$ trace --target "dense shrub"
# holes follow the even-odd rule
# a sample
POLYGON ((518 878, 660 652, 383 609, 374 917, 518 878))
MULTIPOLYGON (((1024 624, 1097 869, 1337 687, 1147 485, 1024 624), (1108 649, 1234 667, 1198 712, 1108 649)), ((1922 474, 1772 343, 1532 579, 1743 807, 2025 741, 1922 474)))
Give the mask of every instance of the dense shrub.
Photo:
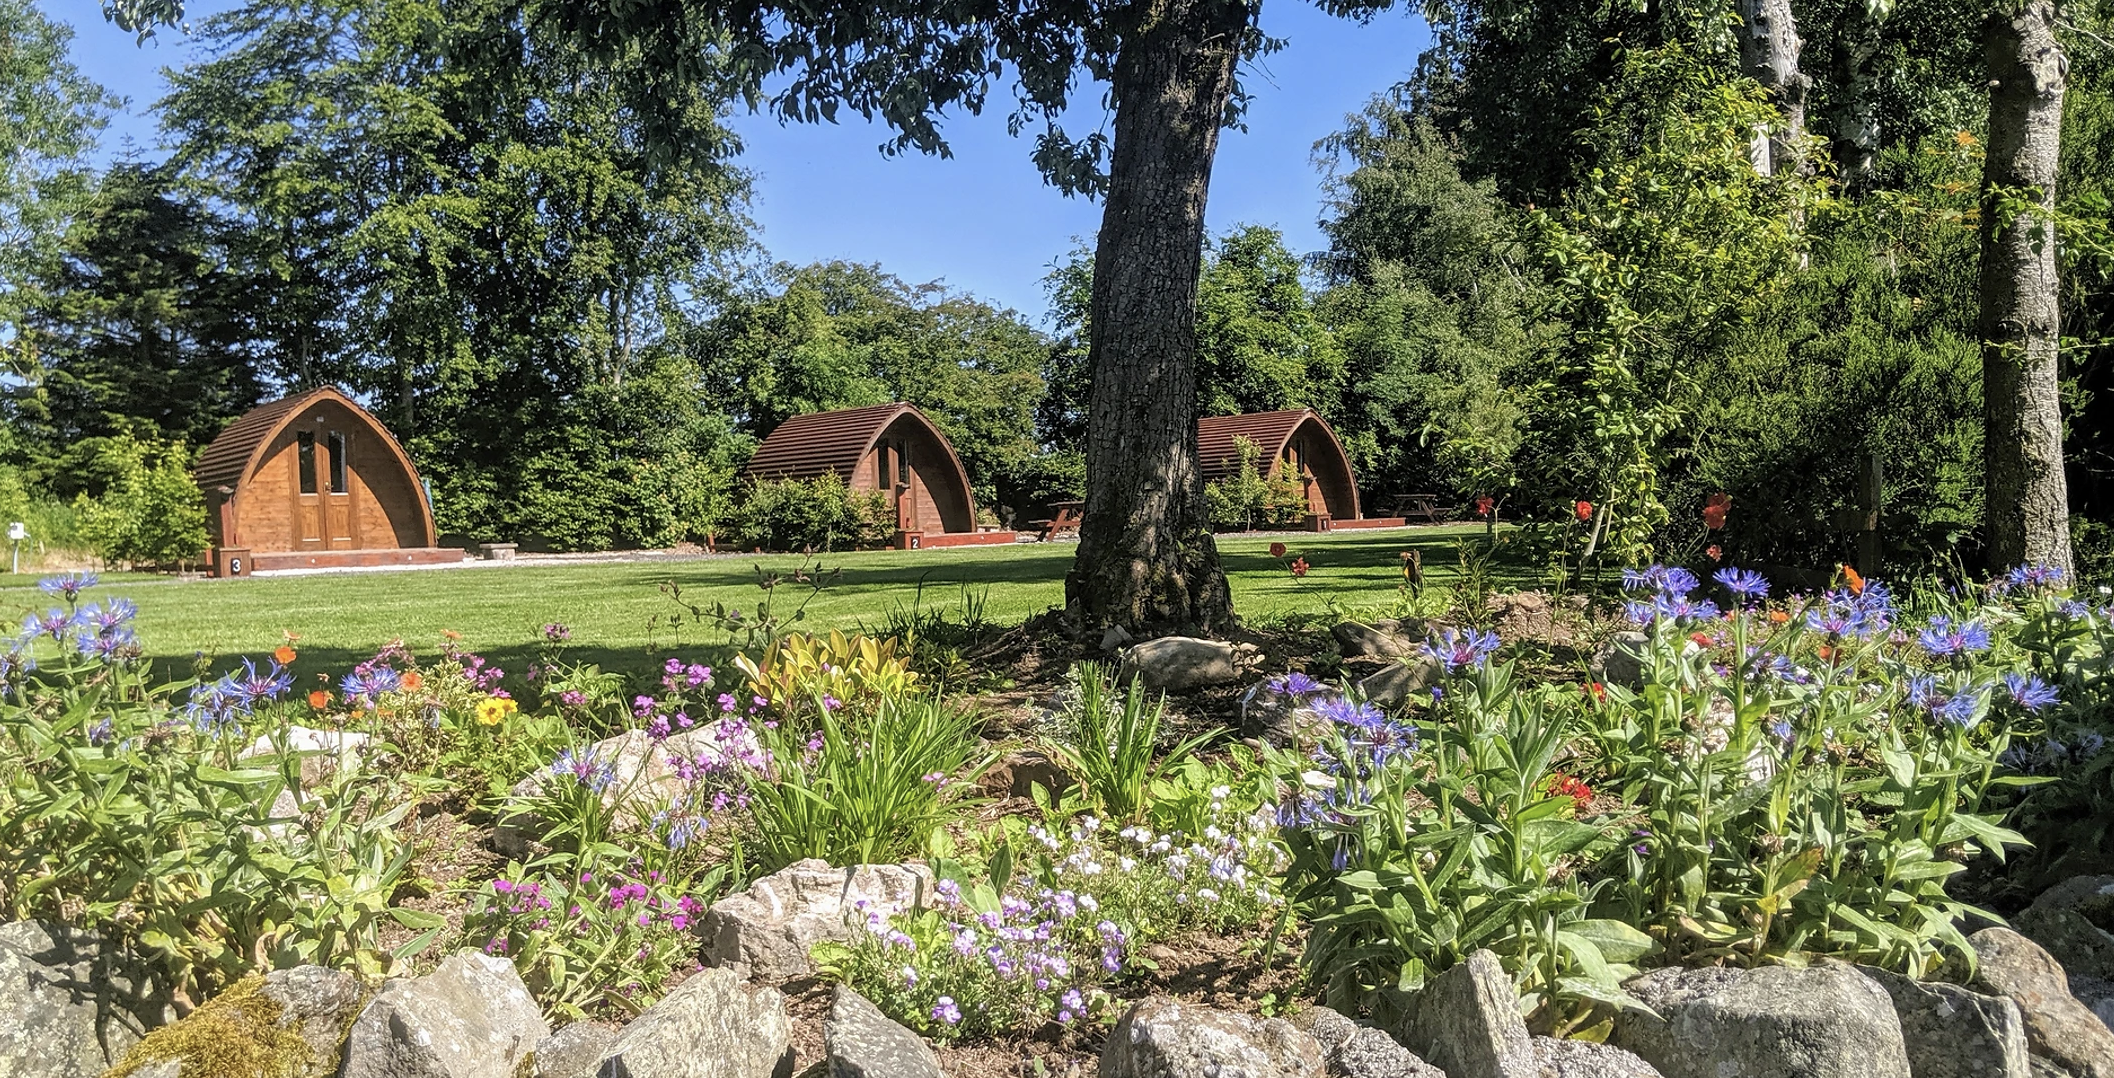
POLYGON ((81 533, 107 563, 142 565, 190 565, 202 560, 209 542, 203 496, 190 472, 190 453, 177 444, 142 441, 128 435, 102 440, 98 454, 99 467, 109 480, 99 497, 84 497, 78 506, 81 533))
POLYGON ((882 545, 894 532, 896 522, 884 495, 876 491, 853 491, 834 471, 809 479, 754 480, 743 490, 739 506, 732 512, 725 534, 727 543, 741 549, 794 550, 843 550, 882 545))
POLYGON ((1252 530, 1260 526, 1281 528, 1300 523, 1309 512, 1304 486, 1299 478, 1281 469, 1266 476, 1258 445, 1248 438, 1236 438, 1239 465, 1231 476, 1205 485, 1207 511, 1214 527, 1223 530, 1252 530))

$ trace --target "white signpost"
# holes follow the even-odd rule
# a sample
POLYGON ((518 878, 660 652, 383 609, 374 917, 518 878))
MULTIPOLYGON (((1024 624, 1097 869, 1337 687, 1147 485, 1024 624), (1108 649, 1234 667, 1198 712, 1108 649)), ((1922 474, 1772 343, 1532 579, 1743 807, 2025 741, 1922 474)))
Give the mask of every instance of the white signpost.
POLYGON ((12 546, 11 557, 11 572, 19 574, 19 558, 20 546, 28 537, 26 526, 23 522, 17 521, 10 524, 8 534, 12 546))

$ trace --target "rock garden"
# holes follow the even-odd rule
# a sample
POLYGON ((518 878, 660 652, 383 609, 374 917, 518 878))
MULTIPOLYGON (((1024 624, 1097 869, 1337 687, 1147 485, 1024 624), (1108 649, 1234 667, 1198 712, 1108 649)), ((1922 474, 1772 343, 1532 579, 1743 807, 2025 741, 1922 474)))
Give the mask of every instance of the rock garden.
POLYGON ((0 1078, 904 1078, 1099 1075, 1109 1078, 2114 1078, 2114 608, 2031 565, 1975 587, 1902 589, 1848 572, 1798 592, 1746 571, 1649 566, 1595 592, 1405 594, 1398 610, 1330 611, 1218 641, 1114 632, 1082 644, 1057 613, 1005 630, 928 618, 890 633, 820 635, 720 610, 727 646, 659 655, 643 683, 574 659, 569 628, 550 623, 532 667, 503 671, 461 638, 396 642, 327 681, 296 682, 298 644, 172 675, 141 659, 133 603, 84 573, 55 576, 0 663, 0 1078))

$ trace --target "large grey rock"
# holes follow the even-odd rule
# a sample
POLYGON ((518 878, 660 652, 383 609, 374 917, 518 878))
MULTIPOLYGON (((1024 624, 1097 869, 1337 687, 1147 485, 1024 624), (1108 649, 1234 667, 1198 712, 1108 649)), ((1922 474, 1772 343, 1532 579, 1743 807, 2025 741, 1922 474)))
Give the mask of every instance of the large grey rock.
POLYGON ((1124 1013, 1105 1043, 1099 1062, 1099 1078, 1322 1078, 1327 1073, 1320 1043, 1283 1020, 1217 1010, 1156 995, 1140 1002, 1124 1013))
POLYGON ((1538 1078, 1663 1078, 1658 1070, 1633 1053, 1612 1045, 1537 1036, 1534 1040, 1535 1056, 1540 1068, 1538 1078))
POLYGON ((619 1031, 610 1027, 588 1022, 576 1022, 559 1029, 535 1048, 528 1078, 578 1078, 593 1071, 614 1045, 619 1031))
POLYGON ((762 983, 781 983, 812 974, 810 949, 822 940, 849 941, 854 931, 863 931, 867 916, 885 917, 918 907, 928 901, 933 880, 930 868, 920 865, 869 865, 834 867, 819 859, 805 859, 755 882, 746 892, 717 901, 699 921, 698 930, 705 940, 705 958, 710 965, 730 967, 762 983))
POLYGON ((2007 928, 1993 927, 1979 931, 1969 938, 1978 955, 1975 987, 2015 1002, 2023 1018, 2029 1052, 2076 1078, 2114 1078, 2114 1032, 2071 994, 2064 968, 2036 943, 2007 928))
POLYGON ((1534 1078, 1540 1068, 1534 1046, 1520 1012, 1517 986, 1492 952, 1478 949, 1464 961, 1428 980, 1409 1006, 1403 1041, 1452 1078, 1534 1078))
POLYGON ((1900 1024, 1912 1074, 1917 1078, 2029 1078, 2027 1043, 2023 1019, 2015 1003, 2000 996, 1985 995, 1957 985, 1918 981, 1877 967, 1859 969, 1890 995, 1900 1024))
POLYGON ((2072 995, 2104 1022, 2114 1027, 2114 980, 2086 975, 2073 975, 2069 978, 2072 995))
POLYGON ((513 1078, 518 1064, 552 1032, 510 961, 467 950, 450 956, 430 975, 386 981, 354 1023, 344 1049, 343 1078, 513 1078))
POLYGON ((1291 1021, 1295 1027, 1315 1038, 1322 1050, 1330 1078, 1447 1078, 1443 1071, 1427 1063, 1382 1030, 1362 1025, 1327 1007, 1312 1007, 1298 1013, 1291 1021))
POLYGON ((1126 649, 1122 654, 1117 680, 1126 684, 1135 677, 1151 690, 1178 693, 1224 684, 1236 679, 1239 670, 1238 653, 1233 645, 1225 642, 1178 636, 1168 636, 1145 641, 1126 649))
POLYGON ((1649 649, 1649 636, 1641 631, 1626 630, 1612 634, 1591 659, 1589 669, 1594 680, 1606 685, 1616 685, 1633 689, 1641 688, 1644 682, 1644 661, 1649 649))
POLYGON ((344 1035, 363 1007, 366 992, 359 979, 350 974, 314 966, 302 966, 245 979, 174 1024, 150 1032, 124 1059, 125 1078, 144 1078, 161 1073, 211 1074, 225 1071, 277 1078, 337 1078, 344 1035))
POLYGON ((1371 622, 1347 621, 1332 626, 1331 633, 1345 658, 1369 657, 1390 659, 1406 657, 1417 653, 1422 641, 1404 632, 1402 622, 1390 619, 1371 622))
POLYGON ((0 925, 0 1078, 93 1078, 121 1060, 145 1033, 173 1018, 165 996, 155 990, 122 950, 107 943, 95 933, 47 922, 28 921, 0 925))
POLYGON ((1359 681, 1359 690, 1365 699, 1383 708, 1390 709, 1398 708, 1413 697, 1426 692, 1441 679, 1444 667, 1437 657, 1425 655, 1390 664, 1359 681))
MULTIPOLYGON (((594 744, 582 754, 611 769, 612 777, 600 794, 604 810, 615 814, 621 826, 643 827, 669 800, 683 792, 685 784, 675 761, 723 763, 740 759, 757 748, 752 734, 724 732, 715 720, 657 741, 644 731, 634 729, 594 744)), ((494 850, 511 857, 524 857, 548 826, 533 814, 519 809, 504 813, 495 825, 491 840, 494 850)), ((551 782, 577 782, 573 777, 557 775, 546 765, 516 784, 510 793, 515 801, 539 795, 551 782)))
POLYGON ((939 1063, 933 1051, 917 1034, 888 1018, 876 1006, 845 984, 836 986, 831 1008, 823 1026, 829 1078, 943 1078, 939 1063))
POLYGON ((791 1020, 786 1014, 784 997, 772 987, 747 991, 732 969, 714 968, 693 975, 623 1030, 593 1073, 596 1078, 787 1078, 792 1071, 791 1020))
POLYGON ((1617 1017, 1613 1042, 1636 1053, 1670 1078, 1910 1078, 1909 1063, 1893 1002, 1884 989, 1846 965, 1800 969, 1786 967, 1661 969, 1628 982, 1625 989, 1658 1016, 1627 1009, 1617 1017))
POLYGON ((2072 877, 2041 894, 2029 907, 2012 919, 2012 928, 2057 957, 2065 972, 2074 979, 2080 976, 2114 979, 2114 886, 2114 876, 2072 877))

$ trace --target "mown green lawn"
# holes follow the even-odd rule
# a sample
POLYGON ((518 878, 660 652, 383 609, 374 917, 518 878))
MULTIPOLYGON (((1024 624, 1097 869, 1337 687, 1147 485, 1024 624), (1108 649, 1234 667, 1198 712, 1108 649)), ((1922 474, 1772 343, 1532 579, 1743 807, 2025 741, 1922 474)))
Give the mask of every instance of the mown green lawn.
MULTIPOLYGON (((220 669, 236 656, 265 654, 295 633, 304 683, 316 673, 339 673, 394 639, 427 654, 439 647, 444 630, 461 634, 463 644, 516 671, 532 659, 544 624, 559 621, 572 629, 571 654, 613 669, 639 670, 652 662, 649 652, 677 646, 687 653, 724 646, 726 634, 690 619, 664 591, 672 583, 687 602, 753 609, 761 595, 756 570, 785 573, 802 564, 798 556, 769 555, 657 562, 501 566, 193 581, 127 574, 106 574, 99 594, 129 597, 140 606, 138 626, 148 654, 173 673, 184 673, 195 655, 216 658, 220 669)), ((840 573, 806 604, 805 627, 850 629, 884 627, 891 610, 921 602, 959 616, 965 590, 982 601, 986 620, 1013 624, 1062 602, 1062 581, 1077 547, 1059 543, 912 552, 868 552, 819 557, 815 562, 840 573)), ((1404 549, 1422 550, 1428 581, 1452 578, 1458 540, 1482 535, 1479 526, 1450 526, 1313 536, 1221 538, 1220 544, 1240 615, 1255 622, 1324 612, 1331 597, 1343 608, 1386 609, 1396 602, 1404 549), (1295 579, 1267 548, 1280 540, 1312 567, 1305 579, 1295 579)), ((34 589, 35 577, 0 575, 0 610, 15 620, 51 603, 34 589)), ((781 611, 798 603, 807 590, 788 581, 777 593, 781 611)), ((1501 584, 1522 584, 1518 566, 1502 566, 1501 584)))

